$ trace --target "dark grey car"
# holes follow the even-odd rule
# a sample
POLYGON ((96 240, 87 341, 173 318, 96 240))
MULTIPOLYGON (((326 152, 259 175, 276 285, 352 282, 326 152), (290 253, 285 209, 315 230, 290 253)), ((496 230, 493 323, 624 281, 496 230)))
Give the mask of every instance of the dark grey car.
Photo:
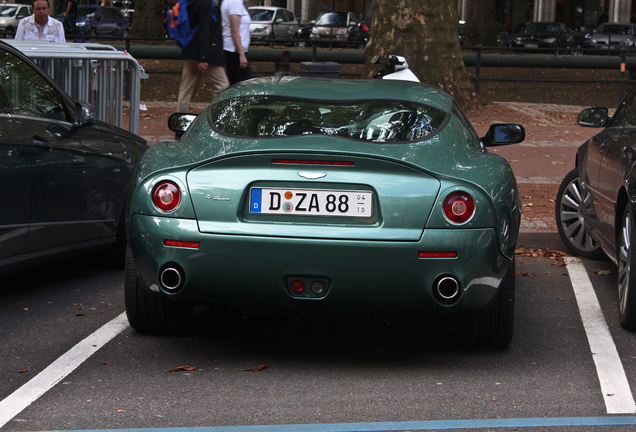
POLYGON ((0 274, 85 252, 114 247, 123 264, 125 248, 124 212, 126 195, 132 171, 149 146, 143 139, 126 131, 94 119, 94 111, 87 103, 73 102, 56 84, 21 53, 7 44, 0 42, 0 164, 0 177, 5 185, 5 200, 0 208, 0 274))
POLYGON ((578 118, 578 124, 585 127, 605 128, 596 135, 579 147, 574 169, 565 177, 558 191, 556 207, 557 224, 561 238, 571 252, 579 256, 597 258, 606 255, 619 266, 617 282, 619 297, 618 307, 621 326, 636 331, 636 250, 630 246, 636 246, 636 134, 636 87, 634 87, 611 118, 608 114, 608 109, 600 107, 583 110, 578 118))

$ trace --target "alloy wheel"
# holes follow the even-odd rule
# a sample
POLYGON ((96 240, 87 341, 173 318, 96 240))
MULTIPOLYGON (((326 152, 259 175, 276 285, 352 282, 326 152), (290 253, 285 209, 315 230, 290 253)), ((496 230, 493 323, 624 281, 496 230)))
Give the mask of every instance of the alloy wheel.
POLYGON ((619 300, 618 304, 620 313, 624 314, 627 308, 627 293, 630 281, 631 259, 631 219, 629 211, 626 211, 624 215, 619 238, 618 257, 618 290, 619 300))
POLYGON ((591 205, 591 196, 588 192, 583 198, 578 176, 570 181, 565 190, 559 204, 560 219, 561 227, 564 233, 573 246, 582 251, 590 252, 598 248, 598 244, 587 232, 585 228, 585 218, 583 212, 584 208, 591 205))

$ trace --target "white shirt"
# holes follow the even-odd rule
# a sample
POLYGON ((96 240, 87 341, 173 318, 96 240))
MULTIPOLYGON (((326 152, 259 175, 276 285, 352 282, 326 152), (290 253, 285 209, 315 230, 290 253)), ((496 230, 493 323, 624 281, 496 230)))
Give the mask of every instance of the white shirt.
POLYGON ((66 42, 63 25, 61 22, 54 19, 49 16, 46 24, 41 28, 35 21, 35 15, 32 15, 25 18, 20 21, 15 35, 15 39, 20 40, 41 40, 59 42, 66 42))
POLYGON ((229 16, 232 15, 237 15, 241 16, 239 32, 244 52, 247 52, 250 42, 250 28, 251 19, 249 13, 245 7, 242 0, 224 0, 221 4, 222 29, 223 39, 223 50, 231 52, 236 52, 236 50, 232 39, 229 16))

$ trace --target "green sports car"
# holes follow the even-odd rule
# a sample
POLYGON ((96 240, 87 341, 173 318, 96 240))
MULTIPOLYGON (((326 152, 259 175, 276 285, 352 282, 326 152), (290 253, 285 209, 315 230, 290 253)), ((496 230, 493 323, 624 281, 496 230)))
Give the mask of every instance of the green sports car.
POLYGON ((468 339, 483 347, 504 348, 512 341, 515 279, 514 253, 522 210, 515 178, 506 160, 485 150, 487 146, 522 142, 526 133, 520 124, 496 124, 481 140, 453 98, 438 88, 415 82, 380 80, 346 80, 285 76, 255 79, 230 87, 198 116, 175 113, 168 119, 174 130, 187 130, 179 142, 158 143, 147 152, 134 175, 130 207, 129 242, 125 288, 127 314, 132 327, 141 332, 166 332, 183 324, 190 316, 194 304, 215 304, 239 309, 245 314, 270 314, 377 317, 412 316, 450 318, 468 339))

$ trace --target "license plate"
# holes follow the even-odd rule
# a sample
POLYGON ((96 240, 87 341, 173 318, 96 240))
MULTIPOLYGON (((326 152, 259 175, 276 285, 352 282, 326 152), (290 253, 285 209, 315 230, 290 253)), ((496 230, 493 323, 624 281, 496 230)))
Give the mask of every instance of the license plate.
POLYGON ((528 48, 538 48, 538 44, 525 44, 525 47, 528 48))
POLYGON ((251 188, 250 193, 250 214, 283 214, 303 216, 361 217, 373 217, 373 206, 372 201, 373 195, 371 191, 332 190, 263 188, 251 188))

